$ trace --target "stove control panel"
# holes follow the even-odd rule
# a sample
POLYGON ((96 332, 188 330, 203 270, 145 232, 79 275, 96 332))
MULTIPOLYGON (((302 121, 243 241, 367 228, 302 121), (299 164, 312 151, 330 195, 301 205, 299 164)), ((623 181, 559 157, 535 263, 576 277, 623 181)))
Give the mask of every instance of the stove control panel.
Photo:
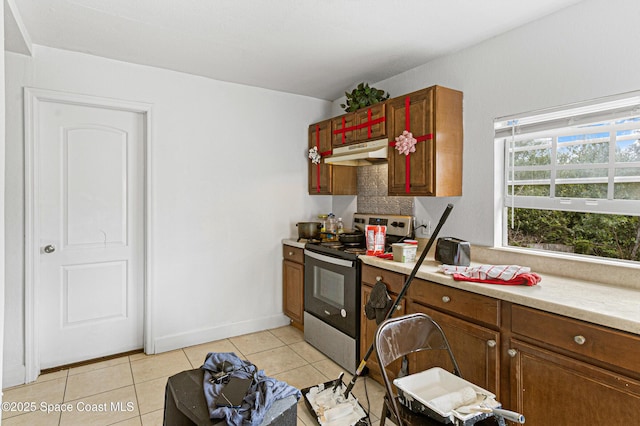
POLYGON ((413 216, 377 214, 370 214, 354 213, 353 228, 365 232, 366 225, 382 225, 387 226, 387 234, 399 237, 407 237, 411 235, 413 231, 413 216))

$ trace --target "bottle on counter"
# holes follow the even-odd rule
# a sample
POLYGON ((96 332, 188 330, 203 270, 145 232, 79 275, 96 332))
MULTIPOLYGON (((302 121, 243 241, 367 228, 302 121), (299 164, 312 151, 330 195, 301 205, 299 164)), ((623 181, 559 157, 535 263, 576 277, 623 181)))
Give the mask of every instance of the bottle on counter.
POLYGON ((338 218, 336 228, 336 232, 338 235, 344 233, 344 224, 342 218, 338 218))
POLYGON ((324 214, 320 214, 319 216, 318 214, 318 219, 320 220, 321 226, 320 232, 327 232, 327 230, 326 228, 328 215, 324 214))
POLYGON ((332 213, 331 212, 328 216, 326 227, 326 232, 333 234, 337 233, 336 232, 336 219, 334 214, 332 213))

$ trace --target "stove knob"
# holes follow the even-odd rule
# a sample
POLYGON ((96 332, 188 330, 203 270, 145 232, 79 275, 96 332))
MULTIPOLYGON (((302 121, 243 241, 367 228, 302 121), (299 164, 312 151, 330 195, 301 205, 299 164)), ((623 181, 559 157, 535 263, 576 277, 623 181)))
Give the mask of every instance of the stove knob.
POLYGON ((342 317, 345 318, 347 317, 347 313, 345 309, 341 309, 341 311, 340 312, 342 317))

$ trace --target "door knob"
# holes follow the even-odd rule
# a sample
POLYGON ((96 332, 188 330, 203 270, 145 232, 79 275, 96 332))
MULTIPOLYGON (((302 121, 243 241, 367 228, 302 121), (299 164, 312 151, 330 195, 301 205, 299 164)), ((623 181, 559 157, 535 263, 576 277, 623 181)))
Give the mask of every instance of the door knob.
POLYGON ((49 244, 51 245, 46 245, 43 250, 44 252, 48 254, 53 253, 56 249, 55 245, 53 245, 49 244))

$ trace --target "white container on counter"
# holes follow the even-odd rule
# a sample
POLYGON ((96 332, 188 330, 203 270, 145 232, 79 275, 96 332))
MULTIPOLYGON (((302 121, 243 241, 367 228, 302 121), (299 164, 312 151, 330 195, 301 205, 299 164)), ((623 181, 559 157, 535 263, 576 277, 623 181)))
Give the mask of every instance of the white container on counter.
POLYGON ((392 243, 393 259, 394 261, 403 263, 410 262, 415 262, 417 253, 417 244, 401 243, 392 243))

